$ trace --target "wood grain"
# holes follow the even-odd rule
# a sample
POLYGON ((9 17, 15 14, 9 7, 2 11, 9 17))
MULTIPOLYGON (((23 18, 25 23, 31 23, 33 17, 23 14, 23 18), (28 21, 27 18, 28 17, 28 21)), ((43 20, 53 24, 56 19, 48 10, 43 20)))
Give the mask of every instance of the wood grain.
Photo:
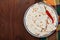
POLYGON ((38 38, 33 37, 28 33, 24 27, 23 22, 23 17, 25 12, 27 8, 35 2, 34 0, 0 0, 0 40, 38 40, 38 38))
MULTIPOLYGON (((27 8, 36 2, 36 0, 0 0, 0 40, 41 40, 38 38, 36 38, 30 35, 26 30, 24 26, 23 21, 24 14, 27 8)), ((51 38, 51 37, 50 36, 50 38, 51 38)))

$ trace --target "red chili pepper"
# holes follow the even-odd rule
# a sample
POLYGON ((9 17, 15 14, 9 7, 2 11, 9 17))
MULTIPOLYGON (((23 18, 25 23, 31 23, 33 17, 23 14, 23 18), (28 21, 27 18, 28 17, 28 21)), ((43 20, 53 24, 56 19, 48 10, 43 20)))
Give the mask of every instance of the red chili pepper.
POLYGON ((53 18, 49 12, 48 9, 47 11, 45 6, 46 13, 50 18, 52 21, 52 23, 54 23, 54 19, 53 18))

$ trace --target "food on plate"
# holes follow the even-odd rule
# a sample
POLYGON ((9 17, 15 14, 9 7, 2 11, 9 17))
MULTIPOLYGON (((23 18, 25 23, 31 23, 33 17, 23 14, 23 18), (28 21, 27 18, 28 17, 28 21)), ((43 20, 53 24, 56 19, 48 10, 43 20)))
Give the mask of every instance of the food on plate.
POLYGON ((41 4, 37 3, 35 4, 30 7, 29 8, 26 13, 25 16, 25 22, 27 30, 31 33, 39 37, 41 37, 47 35, 48 35, 55 30, 56 30, 56 26, 57 20, 56 11, 55 13, 54 9, 47 5, 43 3, 39 3, 41 4))

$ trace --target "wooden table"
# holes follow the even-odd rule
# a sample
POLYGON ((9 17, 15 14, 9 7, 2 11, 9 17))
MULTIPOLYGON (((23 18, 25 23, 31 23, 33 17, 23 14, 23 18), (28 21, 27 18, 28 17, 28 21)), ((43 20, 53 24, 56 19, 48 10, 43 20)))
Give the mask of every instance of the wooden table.
MULTIPOLYGON (((0 40, 39 40, 39 38, 36 38, 30 35, 26 30, 24 26, 23 21, 24 14, 27 8, 31 5, 35 3, 35 0, 0 0, 0 40)), ((56 40, 56 36, 53 36, 57 33, 53 33, 55 34, 51 34, 53 35, 49 37, 48 36, 49 40, 51 40, 52 37, 53 39, 54 40, 56 40), (54 37, 55 38, 53 38, 53 37, 54 37)))

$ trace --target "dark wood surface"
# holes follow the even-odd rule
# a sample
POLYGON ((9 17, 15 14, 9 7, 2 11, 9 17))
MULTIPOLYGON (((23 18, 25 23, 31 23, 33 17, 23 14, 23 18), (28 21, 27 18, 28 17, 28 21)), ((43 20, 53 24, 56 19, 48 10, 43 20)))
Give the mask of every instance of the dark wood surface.
MULTIPOLYGON (((35 3, 35 0, 0 0, 0 40, 39 40, 39 38, 36 38, 30 35, 26 30, 24 26, 23 21, 24 14, 27 8, 31 5, 35 3)), ((49 37, 50 39, 52 38, 50 37, 49 37)), ((53 34, 52 36, 54 36, 53 34)))

